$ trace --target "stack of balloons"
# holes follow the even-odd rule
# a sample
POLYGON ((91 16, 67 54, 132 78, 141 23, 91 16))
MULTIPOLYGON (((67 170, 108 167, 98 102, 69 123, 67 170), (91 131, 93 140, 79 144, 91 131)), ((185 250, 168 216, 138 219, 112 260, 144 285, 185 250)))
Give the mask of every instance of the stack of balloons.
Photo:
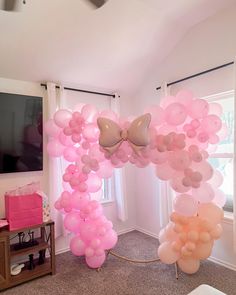
POLYGON ((222 123, 220 118, 222 110, 220 105, 196 98, 189 91, 181 91, 175 96, 168 96, 163 98, 159 106, 155 105, 146 109, 143 115, 133 120, 120 118, 111 110, 98 111, 93 105, 79 105, 72 111, 64 109, 59 110, 55 113, 53 118, 46 123, 45 129, 50 138, 46 149, 51 157, 63 157, 65 161, 69 162, 63 177, 63 186, 65 190, 56 202, 55 207, 65 215, 64 224, 66 229, 75 234, 71 241, 71 250, 76 256, 85 255, 87 263, 92 268, 100 267, 105 260, 105 250, 113 248, 117 241, 117 236, 112 227, 112 223, 106 219, 99 201, 102 195, 102 179, 113 177, 113 168, 120 168, 129 162, 141 168, 151 164, 155 166, 156 176, 162 180, 169 181, 171 187, 176 194, 174 202, 174 211, 170 217, 170 222, 160 233, 160 246, 158 250, 158 254, 162 262, 169 264, 177 262, 180 268, 187 273, 195 273, 199 267, 199 260, 207 258, 211 253, 214 240, 220 237, 222 230, 220 223, 223 216, 222 208, 225 202, 225 196, 219 188, 224 179, 218 170, 214 170, 208 161, 209 154, 215 151, 219 142, 227 136, 227 128, 222 123))

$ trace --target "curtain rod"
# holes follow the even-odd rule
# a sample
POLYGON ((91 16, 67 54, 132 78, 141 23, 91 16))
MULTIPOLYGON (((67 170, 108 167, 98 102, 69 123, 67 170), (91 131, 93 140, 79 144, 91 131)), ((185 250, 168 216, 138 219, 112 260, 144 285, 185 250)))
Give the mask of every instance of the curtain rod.
MULTIPOLYGON (((71 88, 67 87, 64 87, 65 90, 67 90, 81 92, 100 95, 107 96, 109 96, 115 98, 115 94, 111 94, 99 92, 92 91, 80 89, 71 88)), ((43 83, 39 84, 43 87, 45 87, 45 89, 47 89, 47 85, 43 83)), ((58 86, 56 86, 56 88, 61 88, 58 86)))
MULTIPOLYGON (((197 73, 181 79, 168 83, 167 82, 167 87, 181 82, 198 76, 214 71, 228 66, 234 64, 233 60, 232 62, 227 63, 210 69, 197 73)), ((156 88, 156 90, 160 90, 161 88, 161 86, 160 86, 156 88)))

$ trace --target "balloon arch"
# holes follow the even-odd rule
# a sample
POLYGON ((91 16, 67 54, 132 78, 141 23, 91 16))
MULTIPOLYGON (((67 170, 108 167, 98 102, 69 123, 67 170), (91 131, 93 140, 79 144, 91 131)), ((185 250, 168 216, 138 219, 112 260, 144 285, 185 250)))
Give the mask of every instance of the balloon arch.
POLYGON ((208 161, 209 152, 213 151, 219 141, 226 137, 227 129, 222 123, 220 118, 222 110, 220 105, 196 98, 189 92, 182 90, 175 96, 167 96, 162 99, 159 106, 152 106, 145 110, 145 114, 132 121, 119 118, 117 114, 110 110, 99 111, 91 105, 76 106, 73 112, 65 109, 58 110, 52 119, 46 123, 45 130, 49 137, 47 148, 49 155, 53 157, 63 156, 66 161, 71 162, 65 170, 63 177, 64 191, 56 202, 54 207, 64 214, 64 225, 66 229, 75 234, 70 243, 70 247, 73 254, 78 256, 85 255, 88 266, 92 268, 98 268, 104 263, 106 256, 104 251, 114 247, 117 241, 117 235, 113 228, 112 222, 107 220, 103 213, 102 207, 98 199, 102 194, 102 180, 112 176, 114 168, 121 168, 128 162, 140 167, 144 167, 152 163, 155 167, 157 177, 162 180, 169 181, 171 188, 175 191, 174 210, 171 215, 169 224, 159 232, 160 245, 158 249, 158 256, 163 263, 170 264, 177 262, 181 270, 187 273, 194 273, 199 269, 200 261, 210 256, 214 242, 222 233, 221 221, 223 217, 223 212, 222 208, 225 202, 225 196, 219 188, 224 179, 218 170, 214 170, 208 161))

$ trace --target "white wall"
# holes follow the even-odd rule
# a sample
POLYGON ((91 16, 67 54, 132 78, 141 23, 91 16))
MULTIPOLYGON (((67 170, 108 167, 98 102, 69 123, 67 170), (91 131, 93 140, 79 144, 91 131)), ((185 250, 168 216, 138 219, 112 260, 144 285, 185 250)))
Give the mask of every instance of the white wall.
MULTIPOLYGON (((44 138, 44 170, 40 172, 32 172, 0 174, 0 218, 3 218, 5 213, 4 204, 4 193, 8 190, 24 185, 33 181, 38 181, 41 183, 43 191, 48 191, 50 180, 48 179, 47 162, 48 157, 45 148, 46 138, 44 138)), ((44 89, 37 83, 15 80, 0 78, 0 92, 16 93, 35 96, 39 96, 43 97, 44 103, 44 120, 46 120, 47 114, 46 101, 47 97, 44 89)), ((104 204, 104 211, 107 218, 113 222, 115 230, 119 233, 127 231, 134 228, 134 215, 135 210, 134 206, 133 199, 134 194, 132 192, 133 186, 129 186, 131 187, 127 187, 127 193, 126 195, 128 215, 127 221, 122 222, 117 218, 116 207, 115 202, 104 204)), ((56 248, 58 252, 68 249, 68 244, 70 237, 69 236, 65 237, 60 237, 56 242, 56 248)), ((133 183, 133 175, 130 171, 131 167, 126 167, 125 173, 125 177, 129 183, 133 183)))
MULTIPOLYGON (((161 95, 161 91, 156 91, 156 87, 162 85, 163 81, 171 82, 187 76, 234 60, 236 53, 236 37, 235 33, 236 23, 236 4, 233 7, 220 13, 197 25, 189 31, 168 57, 159 65, 153 64, 153 70, 144 82, 138 91, 132 103, 133 106, 132 111, 138 114, 142 113, 146 106, 159 103, 159 99, 161 95)), ((153 235, 157 236, 160 229, 158 202, 156 200, 158 197, 157 180, 151 166, 142 170, 136 170, 136 190, 135 194, 136 208, 136 224, 138 228, 153 235)), ((171 93, 175 93, 179 89, 183 87, 191 89, 198 96, 203 96, 224 91, 233 89, 233 66, 202 76, 177 85, 171 89, 171 93)), ((224 233, 220 241, 217 241, 212 255, 216 260, 236 268, 236 256, 233 252, 232 231, 232 221, 224 221, 224 233)))

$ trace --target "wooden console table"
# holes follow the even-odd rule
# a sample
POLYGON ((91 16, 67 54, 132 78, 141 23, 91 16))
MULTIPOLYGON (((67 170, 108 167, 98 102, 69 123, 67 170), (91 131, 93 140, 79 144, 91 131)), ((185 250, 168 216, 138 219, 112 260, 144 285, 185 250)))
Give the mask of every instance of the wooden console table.
POLYGON ((54 226, 54 221, 50 221, 42 224, 13 231, 4 230, 0 232, 0 290, 3 290, 33 279, 47 274, 55 275, 55 249, 54 226), (18 250, 14 249, 16 244, 9 244, 12 237, 17 236, 18 233, 23 232, 27 232, 34 229, 35 230, 40 229, 40 237, 35 238, 39 244, 18 250), (25 256, 32 254, 37 254, 41 251, 45 254, 48 249, 49 257, 46 256, 43 264, 38 264, 38 258, 34 259, 34 263, 35 267, 29 271, 29 262, 25 257, 26 262, 22 262, 25 256), (25 265, 21 272, 17 275, 11 275, 11 269, 12 259, 16 260, 16 257, 19 258, 20 262, 25 264, 25 265))

